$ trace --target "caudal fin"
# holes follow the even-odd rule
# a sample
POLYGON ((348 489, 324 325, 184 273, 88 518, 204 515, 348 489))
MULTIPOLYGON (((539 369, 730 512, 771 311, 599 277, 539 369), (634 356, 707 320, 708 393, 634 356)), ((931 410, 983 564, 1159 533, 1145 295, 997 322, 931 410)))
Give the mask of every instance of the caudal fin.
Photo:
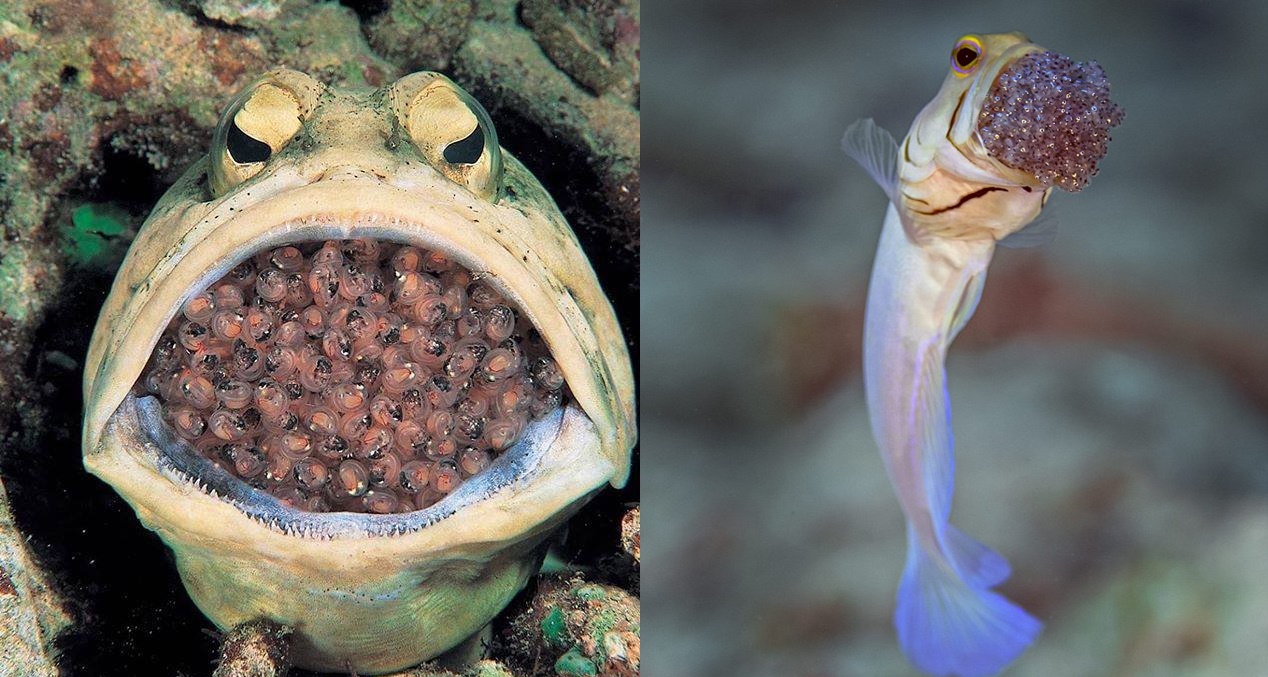
MULTIPOLYGON (((974 552, 982 570, 967 581, 951 567, 930 558, 915 540, 910 541, 907 564, 898 591, 894 622, 900 644, 909 661, 924 672, 941 677, 986 677, 1000 672, 1029 646, 1041 629, 1042 624, 1018 606, 984 586, 974 585, 968 581, 1000 581, 1000 572, 1007 576, 1007 564, 1001 556, 970 539, 971 544, 984 551, 974 552)), ((964 542, 959 542, 963 550, 976 550, 964 542)), ((968 539, 957 531, 954 537, 968 539)))

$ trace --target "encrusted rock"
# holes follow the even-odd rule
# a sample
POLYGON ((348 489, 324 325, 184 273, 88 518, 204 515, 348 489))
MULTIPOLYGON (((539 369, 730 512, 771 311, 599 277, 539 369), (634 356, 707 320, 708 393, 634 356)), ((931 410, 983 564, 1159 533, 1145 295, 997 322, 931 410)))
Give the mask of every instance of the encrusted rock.
POLYGON ((54 677, 60 673, 54 662, 54 641, 61 630, 68 626, 70 621, 62 607, 61 602, 45 581, 45 574, 36 567, 27 552, 25 539, 13 523, 7 494, 0 483, 0 674, 36 677, 54 677))
POLYGON ((525 0, 522 5, 522 19, 531 29, 538 43, 554 63, 575 80, 596 94, 611 93, 626 101, 637 101, 639 90, 639 74, 640 4, 638 0, 525 0))
POLYGON ((466 38, 475 10, 472 0, 393 0, 385 12, 374 19, 367 27, 370 42, 377 52, 402 66, 406 71, 419 70, 445 70, 453 54, 466 38))
POLYGON ((641 563, 640 554, 640 508, 636 506, 630 510, 623 516, 621 524, 621 548, 633 558, 636 564, 641 563))
POLYGON ((542 580, 529 608, 512 621, 508 634, 507 648, 513 660, 525 666, 553 663, 556 674, 562 676, 632 677, 639 674, 640 658, 640 611, 638 599, 617 587, 585 581, 578 577, 569 579, 547 578, 542 580))
POLYGON ((224 638, 219 655, 219 663, 212 677, 284 677, 290 670, 290 642, 291 628, 266 620, 259 620, 242 624, 229 631, 224 638))

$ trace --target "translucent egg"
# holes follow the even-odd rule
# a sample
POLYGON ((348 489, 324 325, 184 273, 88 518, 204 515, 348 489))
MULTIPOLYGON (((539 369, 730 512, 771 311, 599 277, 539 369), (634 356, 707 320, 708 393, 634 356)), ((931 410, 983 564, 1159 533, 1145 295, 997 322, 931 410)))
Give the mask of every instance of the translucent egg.
POLYGON ((313 267, 309 272, 307 277, 308 287, 315 303, 322 308, 331 305, 339 296, 341 280, 339 270, 334 264, 320 264, 313 267))
POLYGON ((370 413, 376 424, 385 427, 394 427, 402 421, 402 408, 400 403, 389 397, 381 395, 376 397, 370 402, 369 409, 370 413))
POLYGON ((358 457, 372 459, 380 458, 388 452, 393 444, 393 437, 390 429, 372 425, 360 436, 359 447, 355 450, 358 457))
POLYGON ((312 438, 307 435, 300 432, 287 432, 279 437, 277 451, 292 459, 297 460, 308 456, 313 450, 312 438))
POLYGON ((384 490, 373 490, 366 493, 363 499, 363 504, 368 512, 379 514, 388 514, 396 511, 398 500, 396 496, 393 492, 384 490))
POLYGON ((447 460, 442 460, 437 463, 433 469, 429 479, 430 486, 437 491, 443 494, 448 494, 461 483, 461 477, 455 463, 447 460))
POLYGON ((496 305, 489 308, 485 314, 485 334, 491 343, 497 344, 513 336, 515 325, 515 314, 510 308, 504 305, 496 305))
POLYGON ((197 409, 210 409, 216 402, 216 396, 215 389, 210 379, 187 370, 180 376, 179 390, 186 402, 191 406, 197 409))
POLYGON ((414 320, 425 326, 435 326, 448 316, 448 307, 444 298, 433 294, 426 294, 417 302, 409 306, 408 314, 414 320))
POLYGON ((317 454, 328 461, 335 461, 348 458, 351 454, 350 450, 351 448, 346 439, 338 435, 332 435, 321 440, 317 446, 317 454))
POLYGON ((345 258, 362 265, 377 264, 381 248, 379 240, 364 238, 346 241, 342 245, 342 251, 345 258))
POLYGON ((426 380, 421 391, 429 404, 434 409, 448 409, 456 403, 459 393, 451 381, 447 377, 437 374, 426 380))
POLYGON ((423 256, 421 264, 421 268, 426 271, 432 273, 442 273, 451 269, 454 265, 453 261, 445 255, 437 251, 432 250, 426 252, 423 256))
POLYGON ((510 447, 519 437, 522 426, 522 419, 508 418, 502 418, 496 420, 486 427, 485 438, 489 446, 496 451, 502 451, 510 447))
POLYGON ((391 259, 391 266, 394 271, 399 274, 408 271, 418 271, 422 260, 422 253, 418 248, 406 245, 399 248, 394 254, 391 259))
POLYGON ((539 357, 530 367, 530 372, 537 387, 547 390, 557 390, 563 387, 565 381, 562 372, 555 361, 548 357, 539 357))
POLYGON ((219 384, 216 388, 218 398, 223 405, 230 409, 242 409, 252 402, 253 394, 251 386, 246 382, 234 380, 228 380, 219 384))
POLYGON ((287 290, 286 275, 278 269, 270 267, 261 271, 256 279, 254 287, 257 296, 271 303, 277 303, 286 298, 287 290))
POLYGON ((320 393, 330 386, 331 379, 332 363, 327 357, 310 353, 304 357, 298 372, 300 384, 309 392, 320 393))
POLYGON ((488 467, 491 462, 490 454, 485 450, 472 447, 466 447, 459 456, 459 468, 468 476, 474 475, 488 467))
POLYGON ((236 340, 242 332, 244 316, 236 310, 222 310, 217 311, 213 316, 210 325, 212 335, 219 340, 230 341, 236 340))
POLYGON ((298 273, 291 273, 286 276, 286 294, 284 302, 289 308, 300 308, 305 307, 313 302, 313 296, 309 289, 304 274, 298 273))
POLYGON ((423 490, 428 485, 429 477, 428 463, 415 460, 403 464, 399 472, 399 487, 410 494, 416 494, 423 490))
POLYGON ((402 464, 400 457, 392 452, 385 452, 378 457, 370 459, 367 463, 368 475, 371 486, 382 488, 393 488, 399 485, 400 479, 399 474, 402 464))
POLYGON ((242 308, 244 304, 244 295, 242 289, 235 284, 229 283, 223 283, 215 286, 213 292, 215 299, 216 307, 221 310, 234 310, 242 308))
POLYGON ((297 320, 286 320, 277 329, 273 338, 273 344, 277 346, 294 347, 305 339, 305 333, 303 325, 297 320))
POLYGON ((481 380, 491 383, 501 381, 514 374, 519 367, 518 357, 508 349, 499 347, 489 351, 481 362, 480 367, 481 380))
POLYGON ((265 457, 258 448, 238 445, 232 455, 233 470, 240 478, 249 479, 258 475, 264 470, 266 463, 265 457))
POLYGON ((273 334, 274 324, 272 314, 263 309, 256 307, 248 310, 245 315, 245 325, 247 329, 247 334, 250 339, 255 342, 261 342, 269 340, 273 334))
POLYGON ((459 414, 455 419, 455 430, 458 437, 467 441, 472 441, 477 440, 483 435, 485 423, 485 418, 478 416, 474 416, 466 414, 459 414))
POLYGON ((333 360, 346 360, 350 358, 352 354, 352 347, 351 342, 345 333, 337 329, 327 330, 322 338, 322 347, 323 351, 327 357, 333 360))
POLYGON ((472 308, 467 308, 455 322, 455 332, 457 336, 462 338, 473 337, 480 338, 483 334, 483 319, 480 311, 472 308))
POLYGON ((349 301, 354 301, 359 297, 371 291, 371 278, 359 264, 347 264, 340 271, 338 293, 341 297, 349 301))
POLYGON ((171 411, 170 418, 178 435, 188 440, 194 440, 200 437, 206 430, 206 422, 196 410, 188 407, 180 407, 171 411))
POLYGON ((404 420, 394 430, 393 436, 394 446, 403 456, 409 458, 422 453, 427 440, 427 435, 423 428, 416 422, 412 420, 404 420))
POLYGON ((296 480, 301 487, 310 491, 316 491, 322 489, 329 479, 329 469, 320 461, 313 459, 303 459, 295 463, 293 472, 296 480))
POLYGON ((352 497, 358 497, 364 495, 368 488, 368 473, 365 467, 361 462, 354 460, 345 460, 338 466, 336 481, 334 486, 341 496, 352 497))
POLYGON ((446 436, 442 437, 430 437, 424 449, 424 454, 427 458, 434 459, 452 458, 456 453, 459 447, 457 440, 452 436, 446 436))
POLYGON ((191 322, 201 324, 208 322, 216 310, 216 306, 213 293, 205 291, 192 297, 186 301, 182 308, 182 314, 191 322))
POLYGON ((182 324, 178 332, 178 339, 181 345, 186 349, 190 351, 197 351, 203 348, 208 337, 206 327, 198 322, 188 321, 182 324))
POLYGON ((465 285, 454 285, 446 288, 442 296, 446 307, 449 319, 456 319, 462 317, 467 310, 467 298, 465 289, 465 285))
POLYGON ((291 474, 294 467, 294 461, 289 457, 277 451, 270 451, 266 457, 266 478, 274 482, 280 483, 291 478, 291 474))
POLYGON ((208 418, 208 430, 219 439, 232 442, 240 441, 245 436, 246 424, 239 412, 227 409, 217 409, 208 418))
POLYGON ((273 250, 269 260, 271 264, 282 271, 290 273, 298 270, 304 265, 304 258, 300 250, 293 246, 286 246, 273 250))
POLYGON ((488 284, 481 282, 474 282, 468 288, 468 297, 471 306, 481 310, 487 310, 502 302, 502 296, 488 284))
POLYGON ((341 264, 343 260, 343 255, 337 242, 331 241, 326 241, 323 245, 314 255, 312 260, 314 267, 325 264, 341 264))
POLYGON ((411 362, 404 365, 386 370, 382 375, 382 387, 385 392, 392 393, 401 393, 406 389, 412 387, 418 380, 418 370, 411 362))
POLYGON ((370 429, 372 425, 372 419, 368 414, 360 411, 354 411, 342 415, 340 418, 339 429, 339 434, 346 439, 360 441, 363 437, 370 429))
POLYGON ((272 375, 274 379, 283 380, 298 372, 301 360, 297 352, 294 348, 277 345, 270 349, 264 360, 265 371, 272 375))

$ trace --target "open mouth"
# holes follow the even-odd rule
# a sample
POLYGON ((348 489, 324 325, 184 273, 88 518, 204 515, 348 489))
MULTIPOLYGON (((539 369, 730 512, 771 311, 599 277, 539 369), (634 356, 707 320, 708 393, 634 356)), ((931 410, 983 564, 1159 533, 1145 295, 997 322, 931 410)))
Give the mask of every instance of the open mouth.
POLYGON ((977 122, 978 133, 987 152, 1006 166, 1026 172, 1036 177, 1045 187, 1054 185, 1069 192, 1079 192, 1097 172, 1097 164, 1106 154, 1110 129, 1120 124, 1123 118, 1122 108, 1110 98, 1110 83, 1098 62, 1076 62, 1058 53, 1045 51, 1026 54, 1003 69, 992 84, 977 122))
POLYGON ((561 370, 526 316, 486 280, 439 252, 379 239, 297 242, 263 251, 237 264, 226 275, 188 298, 159 340, 133 392, 144 418, 160 419, 170 433, 150 435, 170 455, 193 455, 228 475, 243 492, 263 492, 292 508, 312 512, 405 513, 430 507, 491 466, 529 432, 539 429, 571 399, 561 370))

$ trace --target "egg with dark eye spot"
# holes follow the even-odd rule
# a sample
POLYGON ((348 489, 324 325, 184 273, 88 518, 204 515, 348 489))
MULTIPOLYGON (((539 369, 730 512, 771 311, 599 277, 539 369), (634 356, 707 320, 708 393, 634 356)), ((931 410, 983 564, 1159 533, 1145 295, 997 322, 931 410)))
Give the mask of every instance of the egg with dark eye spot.
POLYGON ((112 485, 172 550, 182 581, 199 608, 222 630, 260 616, 294 628, 294 663, 312 669, 379 675, 433 658, 481 630, 539 566, 546 538, 605 484, 623 485, 635 436, 632 369, 614 314, 568 224, 532 174, 500 147, 488 113, 472 97, 439 73, 415 73, 376 90, 335 90, 296 70, 278 69, 250 84, 226 106, 209 151, 165 195, 137 236, 97 323, 86 364, 83 449, 86 468, 112 485))

